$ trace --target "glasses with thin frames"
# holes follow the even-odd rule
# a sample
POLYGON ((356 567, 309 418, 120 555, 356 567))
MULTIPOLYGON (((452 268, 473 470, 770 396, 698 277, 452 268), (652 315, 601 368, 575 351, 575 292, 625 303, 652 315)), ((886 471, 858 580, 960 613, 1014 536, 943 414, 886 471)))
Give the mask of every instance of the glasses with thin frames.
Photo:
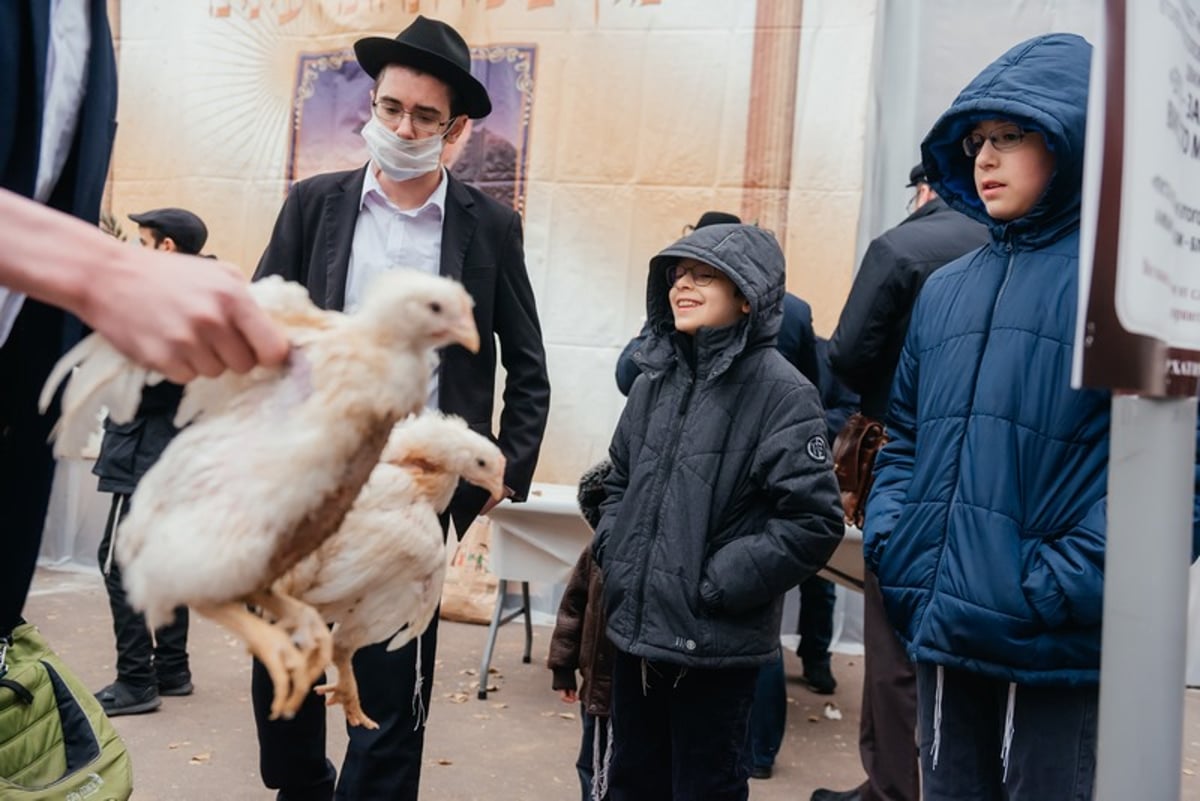
POLYGON ((398 126, 405 116, 409 116, 413 130, 419 133, 429 135, 438 133, 454 121, 454 117, 444 121, 439 120, 436 114, 423 110, 408 111, 400 104, 384 100, 371 103, 375 114, 380 121, 390 126, 398 126))
POLYGON ((963 152, 970 158, 975 158, 983 148, 985 143, 990 143, 995 150, 1002 152, 1013 150, 1020 146, 1027 132, 1015 124, 998 126, 985 136, 981 133, 974 131, 962 139, 963 152))
POLYGON ((696 263, 686 264, 681 261, 670 265, 666 269, 666 275, 669 286, 673 286, 685 273, 690 274, 692 282, 697 286, 703 287, 709 285, 721 273, 709 265, 696 263))

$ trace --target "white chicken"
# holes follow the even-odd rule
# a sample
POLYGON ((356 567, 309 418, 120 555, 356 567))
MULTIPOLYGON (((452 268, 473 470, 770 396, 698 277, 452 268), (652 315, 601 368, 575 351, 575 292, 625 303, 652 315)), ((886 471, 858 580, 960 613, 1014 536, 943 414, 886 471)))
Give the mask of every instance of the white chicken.
POLYGON ((503 498, 505 460, 495 443, 469 429, 463 419, 427 412, 397 425, 368 481, 338 531, 276 583, 276 589, 315 607, 326 621, 336 624, 333 630, 333 658, 338 681, 317 687, 329 704, 342 703, 349 724, 374 729, 378 725, 363 712, 350 659, 360 647, 392 638, 387 650, 399 649, 424 632, 436 611, 440 599, 446 565, 444 534, 438 517, 448 506, 460 478, 490 490, 494 498, 503 498))
MULTIPOLYGON (((459 283, 413 271, 392 271, 374 281, 359 312, 348 315, 316 309, 301 286, 270 278, 251 285, 255 298, 285 330, 293 347, 285 365, 189 382, 175 422, 187 424, 143 478, 117 536, 116 551, 130 602, 154 628, 169 621, 176 606, 187 605, 238 634, 266 667, 275 685, 271 716, 292 716, 332 656, 331 635, 319 613, 273 589, 273 582, 335 532, 375 466, 395 421, 424 407, 432 348, 456 342, 476 351, 479 343, 470 298, 459 283), (279 622, 275 626, 246 610, 246 602, 265 608, 279 622)), ((43 408, 73 364, 80 365, 66 390, 56 446, 59 453, 78 448, 102 403, 118 423, 133 416, 142 384, 157 379, 124 359, 103 339, 93 334, 64 357, 49 379, 42 398, 43 408)))

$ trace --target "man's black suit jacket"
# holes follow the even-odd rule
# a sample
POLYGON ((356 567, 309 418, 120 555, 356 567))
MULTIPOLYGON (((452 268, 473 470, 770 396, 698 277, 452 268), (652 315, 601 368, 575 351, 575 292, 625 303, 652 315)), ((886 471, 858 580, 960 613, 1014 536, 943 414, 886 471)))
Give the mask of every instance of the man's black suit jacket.
MULTIPOLYGON (((506 375, 499 434, 494 436, 507 460, 505 481, 517 501, 526 499, 548 415, 550 392, 541 333, 534 297, 525 266, 520 215, 476 189, 448 176, 440 265, 441 275, 461 281, 475 302, 474 313, 481 340, 480 353, 473 355, 457 345, 442 351, 439 378, 439 405, 442 411, 463 417, 474 430, 492 437, 497 338, 506 375)), ((314 176, 294 184, 283 206, 270 240, 256 270, 255 279, 274 274, 304 284, 316 306, 333 310, 342 310, 353 235, 358 216, 365 169, 314 176)), ((461 487, 449 509, 460 537, 487 499, 483 489, 461 487)))
MULTIPOLYGON (((35 408, 39 391, 57 358, 79 339, 83 328, 77 319, 54 307, 27 298, 9 339, 0 347, 0 508, 4 509, 4 554, 0 559, 0 634, 11 629, 20 613, 34 568, 51 489, 53 461, 47 437, 58 414, 57 401, 44 416, 35 408)), ((44 94, 52 4, 46 0, 0 0, 0 187, 26 197, 33 197, 40 158, 41 138, 46 101, 44 94)), ((105 0, 90 0, 91 40, 86 71, 86 84, 68 157, 47 205, 94 224, 98 218, 116 127, 117 85, 116 68, 105 0)))

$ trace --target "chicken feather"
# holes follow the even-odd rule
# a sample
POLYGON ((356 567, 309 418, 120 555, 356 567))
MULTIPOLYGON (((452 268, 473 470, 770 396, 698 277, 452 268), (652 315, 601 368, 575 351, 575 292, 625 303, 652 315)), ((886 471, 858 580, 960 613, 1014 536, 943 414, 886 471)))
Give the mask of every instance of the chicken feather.
MULTIPOLYGON (((393 271, 374 281, 359 312, 352 315, 317 310, 303 289, 274 279, 252 286, 255 297, 286 332, 293 348, 285 365, 190 382, 186 388, 180 416, 194 422, 179 433, 141 481, 117 536, 116 551, 130 602, 153 628, 170 621, 175 607, 186 604, 236 629, 268 667, 277 686, 272 716, 293 713, 328 660, 330 634, 317 614, 273 590, 275 580, 334 533, 373 469, 395 421, 423 407, 427 393, 430 348, 456 342, 478 349, 469 295, 455 282, 411 271, 393 271), (278 610, 289 619, 280 621, 305 652, 299 660, 277 639, 263 639, 263 628, 241 618, 243 602, 256 602, 278 610)), ((87 414, 97 401, 122 410, 138 373, 134 366, 112 367, 112 347, 102 341, 71 357, 80 364, 66 392, 79 380, 79 402, 67 407, 70 415, 87 414)), ((63 435, 76 431, 75 420, 64 417, 63 435)))
POLYGON ((471 430, 461 419, 428 412, 396 425, 375 469, 338 531, 278 582, 276 588, 315 607, 326 620, 336 624, 333 633, 333 660, 338 672, 337 682, 318 688, 333 703, 342 703, 351 725, 375 726, 361 710, 351 665, 352 654, 365 645, 390 640, 388 650, 396 650, 422 634, 434 616, 440 599, 446 564, 443 532, 438 517, 446 509, 461 478, 488 489, 498 499, 503 496, 504 458, 495 444, 471 430))

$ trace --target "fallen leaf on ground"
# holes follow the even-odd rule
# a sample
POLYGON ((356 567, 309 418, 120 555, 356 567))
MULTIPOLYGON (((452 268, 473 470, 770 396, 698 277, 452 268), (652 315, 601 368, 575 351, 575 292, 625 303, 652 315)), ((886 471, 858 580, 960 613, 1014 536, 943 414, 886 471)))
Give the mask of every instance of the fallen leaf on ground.
POLYGON ((211 759, 211 752, 205 752, 193 755, 189 761, 189 764, 194 765, 200 765, 208 763, 211 759))

